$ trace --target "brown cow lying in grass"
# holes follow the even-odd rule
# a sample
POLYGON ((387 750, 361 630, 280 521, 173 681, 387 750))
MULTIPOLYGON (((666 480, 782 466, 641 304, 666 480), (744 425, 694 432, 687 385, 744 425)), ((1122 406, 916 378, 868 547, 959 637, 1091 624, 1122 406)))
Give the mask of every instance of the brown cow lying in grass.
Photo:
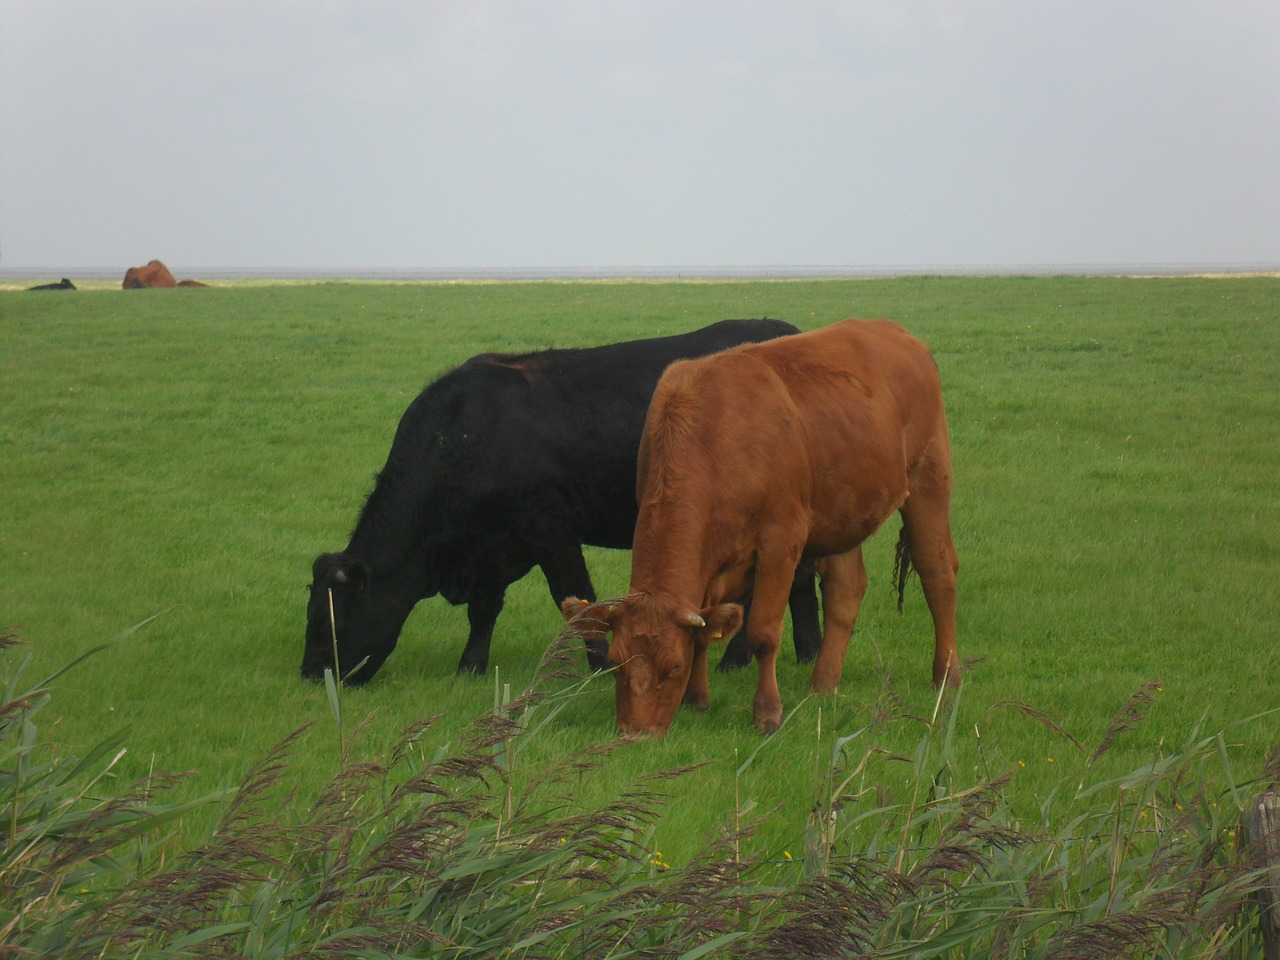
POLYGON ((123 289, 165 288, 186 287, 203 287, 208 285, 195 280, 177 281, 165 264, 157 259, 154 259, 142 267, 132 267, 127 270, 122 285, 123 289))
POLYGON ((682 699, 697 709, 708 704, 707 646, 733 635, 742 621, 741 598, 753 593, 746 634, 759 671, 753 711, 757 729, 771 732, 781 724, 782 706, 775 673, 784 613, 795 569, 802 560, 821 558, 825 619, 822 646, 812 677, 812 689, 828 694, 839 684, 846 650, 868 580, 859 546, 896 510, 903 516, 899 584, 912 563, 918 571, 935 626, 934 684, 959 683, 955 621, 957 560, 950 532, 951 475, 949 441, 938 370, 926 346, 889 321, 847 320, 823 329, 674 364, 665 372, 653 397, 643 435, 638 470, 639 516, 634 538, 629 596, 592 605, 570 597, 561 610, 584 631, 611 630, 618 724, 624 733, 666 732, 682 699))

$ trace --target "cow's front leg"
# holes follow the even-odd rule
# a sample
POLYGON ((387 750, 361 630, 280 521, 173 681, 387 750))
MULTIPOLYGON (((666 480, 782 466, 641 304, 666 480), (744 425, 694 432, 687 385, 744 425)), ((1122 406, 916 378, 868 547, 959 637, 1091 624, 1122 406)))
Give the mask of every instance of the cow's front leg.
POLYGON ((753 700, 753 717, 756 728, 762 733, 770 733, 779 729, 782 722, 782 704, 776 677, 776 661, 779 643, 776 639, 771 646, 759 644, 753 635, 751 642, 754 655, 757 661, 758 677, 757 687, 753 700))
POLYGON ((755 725, 761 733, 775 732, 782 724, 782 704, 776 676, 776 662, 781 641, 782 625, 795 568, 795 557, 772 564, 760 562, 757 567, 753 603, 747 627, 749 648, 757 662, 758 674, 757 687, 753 702, 753 714, 755 725))
MULTIPOLYGON (((540 553, 538 563, 546 578, 550 594, 558 607, 566 598, 574 597, 594 603, 597 598, 580 545, 575 542, 555 546, 540 553)), ((583 636, 589 667, 594 671, 609 669, 607 641, 601 636, 583 636)))
POLYGON ((758 672, 757 687, 753 702, 753 715, 756 728, 764 734, 780 729, 783 716, 782 704, 776 676, 776 662, 780 645, 784 619, 807 531, 793 526, 775 526, 760 530, 756 558, 752 608, 747 626, 749 648, 757 663, 758 672))
POLYGON ((683 701, 688 706, 696 710, 705 710, 709 704, 708 646, 704 643, 695 639, 693 660, 691 665, 689 677, 683 701))
POLYGON ((789 599, 789 606, 791 614, 793 639, 797 662, 810 662, 818 656, 822 645, 823 631, 815 585, 815 572, 812 565, 806 563, 797 567, 789 599))
POLYGON ((468 602, 467 611, 470 630, 468 640, 457 669, 458 673, 470 672, 483 675, 487 667, 493 630, 504 603, 505 587, 499 587, 478 593, 468 602))
MULTIPOLYGON (((818 602, 814 586, 815 576, 811 566, 802 563, 795 572, 789 599, 794 644, 797 662, 809 662, 817 656, 822 643, 822 632, 818 602)), ((729 642, 717 666, 718 672, 729 672, 746 666, 751 661, 745 628, 735 635, 729 642)), ((743 602, 744 610, 749 614, 751 599, 749 595, 743 602)))

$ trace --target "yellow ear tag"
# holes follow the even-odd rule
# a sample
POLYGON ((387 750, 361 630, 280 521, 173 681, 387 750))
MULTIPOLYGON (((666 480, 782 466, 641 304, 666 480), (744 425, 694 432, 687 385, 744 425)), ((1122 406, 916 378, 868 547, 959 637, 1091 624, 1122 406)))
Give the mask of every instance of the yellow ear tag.
POLYGON ((712 635, 712 639, 721 639, 723 635, 721 632, 717 632, 712 635))

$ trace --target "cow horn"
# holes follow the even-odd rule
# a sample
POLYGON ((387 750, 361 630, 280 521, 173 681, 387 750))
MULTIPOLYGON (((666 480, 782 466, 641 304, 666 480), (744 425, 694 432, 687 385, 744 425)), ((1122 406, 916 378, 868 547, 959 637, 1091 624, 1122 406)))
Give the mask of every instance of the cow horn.
POLYGON ((677 620, 680 625, 692 628, 704 628, 706 625, 705 620, 698 614, 692 611, 688 611, 680 615, 677 620))

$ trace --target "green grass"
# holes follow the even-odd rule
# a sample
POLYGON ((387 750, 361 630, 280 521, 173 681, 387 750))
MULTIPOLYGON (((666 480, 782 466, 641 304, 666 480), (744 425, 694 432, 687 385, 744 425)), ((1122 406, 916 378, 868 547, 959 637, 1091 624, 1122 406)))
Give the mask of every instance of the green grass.
MULTIPOLYGON (((313 723, 292 760, 303 784, 320 785, 338 766, 338 735, 323 688, 297 680, 310 560, 343 545, 404 407, 428 380, 479 351, 582 345, 686 330, 727 316, 777 316, 809 329, 851 315, 895 317, 932 346, 943 374, 956 463, 955 536, 961 560, 960 653, 975 662, 959 710, 956 763, 1014 769, 1009 792, 1016 813, 1033 820, 1051 793, 1082 775, 1087 755, 1006 701, 1022 701, 1050 714, 1084 744, 1096 743, 1117 707, 1146 680, 1162 681, 1148 720, 1103 757, 1101 776, 1141 767, 1198 726, 1229 731, 1228 752, 1243 778, 1255 775, 1275 741, 1276 717, 1242 722, 1278 705, 1280 593, 1271 587, 1280 554, 1280 391, 1277 379, 1280 279, 912 278, 897 281, 225 285, 203 290, 0 294, 0 619, 26 638, 38 672, 50 673, 99 640, 157 613, 155 622, 62 678, 41 730, 47 743, 81 753, 109 731, 130 726, 130 752, 117 767, 125 780, 158 769, 198 771, 191 794, 232 784, 296 726, 313 723)), ((675 784, 653 841, 668 859, 680 863, 748 806, 766 818, 749 845, 771 858, 800 857, 816 784, 834 739, 864 726, 886 698, 925 718, 933 711, 928 612, 914 584, 899 616, 889 586, 894 525, 867 548, 871 585, 838 698, 806 700, 807 670, 786 662, 779 673, 789 724, 765 743, 750 728, 751 673, 713 679, 710 711, 680 715, 670 737, 618 750, 577 786, 583 804, 598 804, 641 771, 708 762, 675 784)), ((444 745, 495 701, 495 679, 452 675, 466 632, 465 613, 434 599, 418 606, 395 653, 370 688, 344 692, 346 726, 372 718, 356 738, 374 753, 392 745, 408 722, 440 714, 430 739, 444 745)), ((560 624, 537 573, 513 588, 492 649, 499 683, 523 689, 560 624)), ((570 703, 524 760, 530 768, 612 736, 613 698, 607 678, 570 703)), ((628 555, 596 550, 587 557, 602 595, 626 589, 628 555)), ((909 721, 885 734, 884 747, 910 757, 918 736, 909 721)), ((877 766, 884 790, 905 789, 907 770, 888 762, 877 766)))

